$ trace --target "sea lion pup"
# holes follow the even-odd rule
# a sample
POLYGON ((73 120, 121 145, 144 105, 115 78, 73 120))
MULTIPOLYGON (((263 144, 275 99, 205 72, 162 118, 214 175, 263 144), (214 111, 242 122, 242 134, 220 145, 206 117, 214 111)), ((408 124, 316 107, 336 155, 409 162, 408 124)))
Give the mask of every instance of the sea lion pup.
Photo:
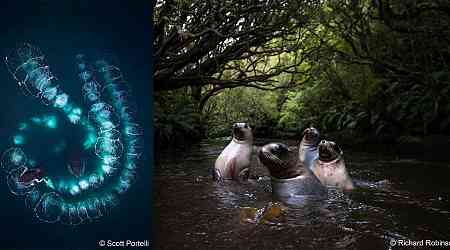
POLYGON ((247 180, 249 176, 249 170, 251 158, 253 138, 251 127, 246 123, 235 123, 233 126, 232 136, 233 135, 232 141, 227 145, 216 160, 213 172, 213 179, 219 181, 226 179, 238 180, 241 181, 247 180))
POLYGON ((312 171, 321 182, 324 186, 332 186, 337 187, 344 190, 350 190, 354 189, 354 185, 352 180, 349 175, 346 169, 345 164, 343 157, 343 152, 339 146, 335 142, 331 141, 322 140, 319 144, 318 148, 319 154, 319 158, 315 161, 314 166, 312 171))
POLYGON ((267 167, 270 173, 271 177, 272 192, 275 197, 284 201, 291 198, 313 196, 326 196, 327 192, 325 187, 320 182, 314 174, 298 160, 298 156, 285 145, 280 143, 270 143, 261 148, 258 153, 258 157, 262 164, 267 167))
POLYGON ((320 136, 319 131, 315 128, 311 127, 304 130, 302 139, 299 146, 299 159, 301 163, 307 167, 312 170, 313 166, 314 166, 314 162, 318 157, 318 145, 320 141, 320 136))

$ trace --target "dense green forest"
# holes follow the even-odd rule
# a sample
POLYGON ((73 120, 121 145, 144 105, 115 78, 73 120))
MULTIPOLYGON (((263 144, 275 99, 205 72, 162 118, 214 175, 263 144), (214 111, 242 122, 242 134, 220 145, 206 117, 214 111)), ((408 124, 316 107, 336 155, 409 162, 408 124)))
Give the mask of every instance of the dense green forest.
POLYGON ((257 136, 266 137, 298 136, 305 127, 312 125, 324 132, 350 134, 362 141, 397 142, 403 138, 422 138, 429 135, 450 134, 450 74, 448 65, 450 57, 450 3, 446 0, 410 0, 400 1, 378 0, 316 0, 302 1, 240 0, 236 1, 220 0, 175 0, 154 2, 154 52, 155 136, 156 144, 160 146, 182 141, 193 141, 207 137, 229 136, 232 123, 239 121, 249 121, 257 136))

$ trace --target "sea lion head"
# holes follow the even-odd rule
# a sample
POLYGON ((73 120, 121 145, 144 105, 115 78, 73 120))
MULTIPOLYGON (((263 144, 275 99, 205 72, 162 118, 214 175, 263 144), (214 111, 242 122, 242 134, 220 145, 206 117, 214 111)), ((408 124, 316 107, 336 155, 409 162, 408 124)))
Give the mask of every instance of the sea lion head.
POLYGON ((333 186, 339 188, 343 190, 351 190, 355 188, 354 184, 346 169, 343 157, 343 151, 335 142, 323 140, 319 144, 318 148, 319 154, 319 159, 313 171, 323 185, 329 186, 333 186), (339 171, 335 170, 339 169, 339 171))
POLYGON ((239 142, 250 141, 252 140, 253 136, 252 134, 252 130, 248 123, 242 122, 240 123, 235 123, 233 126, 232 135, 233 133, 233 140, 235 140, 239 142))
POLYGON ((320 135, 319 131, 316 128, 312 127, 308 127, 310 128, 306 128, 303 132, 303 141, 308 144, 312 144, 316 145, 318 144, 320 139, 320 135))
POLYGON ((341 148, 338 145, 338 144, 332 141, 323 140, 319 143, 318 147, 319 155, 319 160, 325 162, 329 162, 337 159, 342 157, 343 152, 341 148))
POLYGON ((272 193, 277 199, 288 204, 297 204, 305 202, 308 198, 316 195, 321 196, 326 195, 326 189, 308 168, 303 165, 298 159, 297 154, 289 149, 286 145, 279 143, 270 143, 261 148, 258 153, 258 157, 261 163, 268 168, 271 177, 272 193))
POLYGON ((269 171, 271 176, 280 179, 284 179, 296 177, 300 174, 297 167, 295 161, 296 157, 293 157, 292 151, 285 145, 281 143, 270 143, 265 145, 260 149, 258 153, 258 157, 262 164, 267 167, 269 171))

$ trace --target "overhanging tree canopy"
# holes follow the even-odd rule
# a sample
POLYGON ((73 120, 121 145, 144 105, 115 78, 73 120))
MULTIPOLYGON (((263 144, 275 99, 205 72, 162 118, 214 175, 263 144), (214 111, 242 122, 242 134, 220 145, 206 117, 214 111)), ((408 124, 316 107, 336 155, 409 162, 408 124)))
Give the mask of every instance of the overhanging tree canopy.
POLYGON ((210 96, 225 88, 233 88, 239 86, 253 87, 263 89, 272 89, 281 88, 273 77, 285 74, 303 73, 299 66, 304 61, 304 55, 313 53, 314 49, 306 49, 302 40, 304 33, 301 29, 308 23, 308 18, 319 6, 321 1, 317 0, 294 1, 272 0, 242 0, 238 1, 216 0, 203 1, 199 0, 169 0, 155 2, 154 21, 154 91, 170 90, 188 86, 208 86, 206 96, 210 96), (289 54, 289 60, 285 59, 289 54))

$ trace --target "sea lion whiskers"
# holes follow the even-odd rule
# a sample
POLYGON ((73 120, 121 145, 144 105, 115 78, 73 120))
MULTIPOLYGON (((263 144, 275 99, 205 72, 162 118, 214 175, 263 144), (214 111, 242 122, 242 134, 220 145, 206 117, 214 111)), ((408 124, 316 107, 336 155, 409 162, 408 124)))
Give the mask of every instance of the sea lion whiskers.
POLYGON ((335 160, 335 159, 343 157, 343 152, 342 150, 335 142, 331 141, 322 140, 319 145, 318 147, 319 155, 319 159, 323 162, 329 162, 335 160))
POLYGON ((244 143, 251 142, 253 138, 251 130, 251 127, 246 123, 235 123, 232 128, 232 131, 233 141, 237 143, 244 143))

